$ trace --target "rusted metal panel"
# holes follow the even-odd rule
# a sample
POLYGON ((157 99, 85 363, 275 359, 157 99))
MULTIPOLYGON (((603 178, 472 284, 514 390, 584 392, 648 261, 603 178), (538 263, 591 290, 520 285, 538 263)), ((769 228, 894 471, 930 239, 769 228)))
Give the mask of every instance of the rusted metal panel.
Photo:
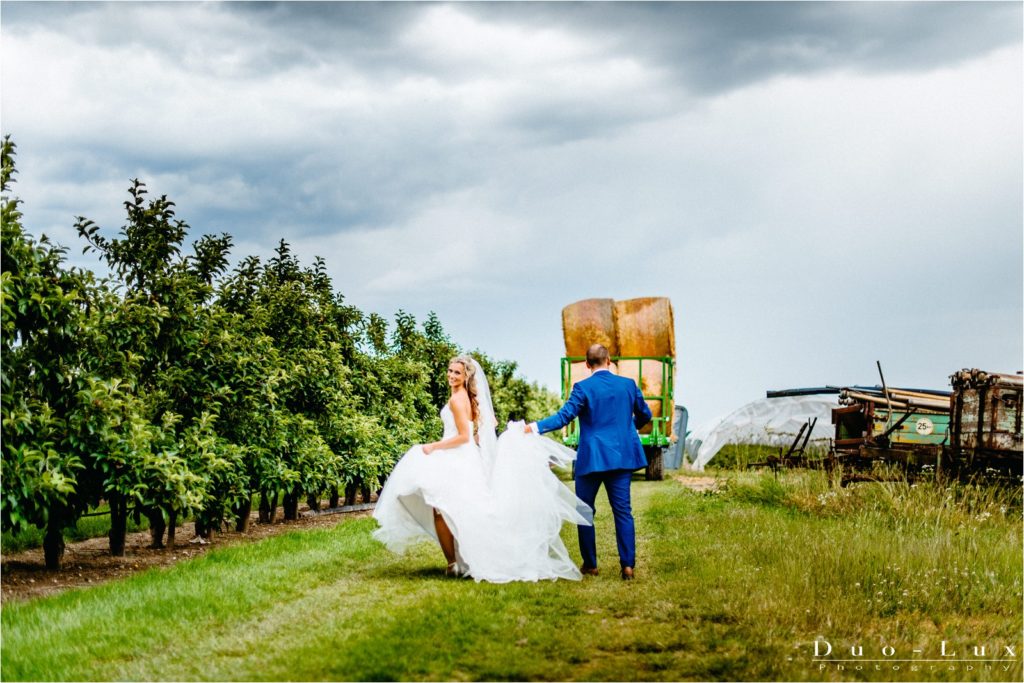
POLYGON ((863 405, 858 404, 853 406, 840 407, 832 409, 832 423, 836 425, 835 440, 835 447, 856 447, 862 444, 870 435, 869 425, 871 419, 865 414, 863 405))
POLYGON ((990 373, 974 369, 965 369, 951 376, 951 382, 954 389, 952 446, 960 450, 1020 454, 1024 449, 1021 426, 1021 405, 1024 388, 1024 376, 996 373, 990 373))

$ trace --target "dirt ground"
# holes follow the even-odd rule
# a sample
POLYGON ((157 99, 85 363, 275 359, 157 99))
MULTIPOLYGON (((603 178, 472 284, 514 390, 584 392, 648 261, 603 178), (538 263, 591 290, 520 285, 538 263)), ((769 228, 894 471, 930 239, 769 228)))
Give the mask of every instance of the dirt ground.
POLYGON ((697 492, 701 492, 714 491, 719 489, 719 484, 715 478, 711 477, 689 476, 678 476, 674 479, 687 487, 697 492))
POLYGON ((279 508, 274 524, 257 524, 258 513, 253 512, 247 533, 224 531, 215 533, 206 544, 190 543, 195 536, 193 523, 187 522, 176 530, 176 548, 150 549, 151 538, 148 530, 127 534, 125 557, 112 557, 109 553, 109 542, 105 536, 67 544, 61 571, 46 570, 42 547, 3 555, 0 559, 0 594, 3 602, 28 599, 60 592, 74 587, 94 585, 125 577, 155 566, 168 566, 203 554, 211 549, 252 542, 282 533, 299 529, 331 527, 347 519, 371 514, 373 510, 363 509, 337 513, 312 513, 303 505, 298 520, 283 522, 279 508))

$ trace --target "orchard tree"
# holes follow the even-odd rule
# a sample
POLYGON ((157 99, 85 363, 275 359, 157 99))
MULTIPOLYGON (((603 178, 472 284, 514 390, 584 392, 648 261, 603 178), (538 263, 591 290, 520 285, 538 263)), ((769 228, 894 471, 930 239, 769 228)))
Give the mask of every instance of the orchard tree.
POLYGON ((45 236, 36 241, 23 229, 18 199, 6 196, 14 174, 14 143, 6 136, 2 148, 2 268, 2 407, 3 496, 0 500, 3 528, 15 532, 31 524, 45 529, 44 546, 47 567, 59 567, 64 551, 63 531, 77 521, 97 495, 95 488, 97 460, 116 450, 144 447, 133 423, 120 420, 127 413, 131 415, 135 406, 129 386, 116 382, 105 382, 94 374, 96 370, 89 351, 94 342, 95 322, 110 299, 89 273, 64 266, 64 249, 52 245, 45 236))
MULTIPOLYGON (((141 418, 160 431, 153 462, 142 462, 142 469, 129 474, 107 477, 105 494, 111 509, 111 553, 123 555, 127 508, 133 501, 149 517, 152 528, 158 531, 170 523, 170 540, 178 517, 212 512, 213 519, 220 519, 221 501, 216 498, 215 489, 237 495, 241 455, 236 445, 219 438, 214 427, 216 414, 233 389, 216 370, 225 365, 214 355, 226 345, 210 344, 222 331, 222 321, 210 307, 214 279, 225 270, 232 239, 227 235, 202 237, 193 244, 193 254, 182 255, 182 245, 190 227, 175 216, 174 205, 165 195, 150 201, 144 183, 134 179, 129 189, 130 199, 124 203, 127 219, 117 238, 106 238, 94 222, 80 216, 75 226, 90 250, 97 252, 117 278, 124 294, 101 330, 113 342, 107 346, 114 357, 135 358, 135 388, 144 399, 140 409, 141 418), (138 310, 157 311, 157 324, 140 324, 138 310), (116 483, 123 478, 135 478, 144 485, 136 488, 116 483)), ((154 545, 162 542, 154 533, 154 545)))
MULTIPOLYGON (((342 491, 350 505, 359 491, 367 502, 408 446, 438 439, 442 426, 437 413, 448 399, 447 364, 459 350, 432 312, 421 327, 411 314, 398 310, 392 328, 379 313, 364 314, 336 292, 322 258, 305 267, 283 239, 266 263, 249 256, 227 273, 231 237, 203 235, 186 255, 183 246, 189 230, 165 195, 151 200, 143 183, 132 180, 124 225, 116 237, 107 238, 93 222, 80 217, 76 224, 80 236, 110 269, 112 279, 98 281, 92 273, 65 266, 64 249, 31 237, 22 226, 18 200, 6 197, 14 172, 14 144, 3 140, 2 262, 2 495, 0 503, 4 531, 33 525, 44 528, 47 565, 57 567, 63 552, 63 532, 91 508, 106 500, 111 512, 110 552, 123 555, 128 509, 148 517, 154 546, 173 545, 178 522, 193 516, 198 533, 207 535, 228 521, 245 531, 254 495, 260 495, 260 522, 271 522, 282 495, 286 518, 294 519, 301 499, 317 510, 324 492, 335 507, 342 491)), ((507 419, 535 419, 558 408, 556 396, 516 376, 516 363, 492 360, 480 351, 473 352, 489 376, 499 425, 507 419)))

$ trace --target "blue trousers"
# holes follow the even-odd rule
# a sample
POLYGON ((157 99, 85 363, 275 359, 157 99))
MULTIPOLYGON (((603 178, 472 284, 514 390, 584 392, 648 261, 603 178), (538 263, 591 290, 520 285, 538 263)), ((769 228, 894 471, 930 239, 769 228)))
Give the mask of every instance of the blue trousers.
MULTIPOLYGON (((632 472, 628 470, 612 470, 575 476, 575 490, 577 497, 593 509, 599 488, 604 484, 614 518, 619 558, 621 567, 635 567, 635 526, 631 510, 630 487, 632 472)), ((596 534, 594 526, 578 526, 579 545, 584 567, 597 568, 596 534)))

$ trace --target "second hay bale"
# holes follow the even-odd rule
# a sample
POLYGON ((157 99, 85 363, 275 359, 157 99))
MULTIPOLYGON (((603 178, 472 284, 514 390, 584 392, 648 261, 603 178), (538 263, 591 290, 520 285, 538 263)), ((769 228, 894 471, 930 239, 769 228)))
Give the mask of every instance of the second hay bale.
POLYGON ((644 359, 642 360, 620 360, 618 364, 619 369, 617 374, 634 379, 644 396, 661 395, 664 384, 664 364, 658 360, 644 359))
MULTIPOLYGON (((665 384, 664 370, 666 365, 658 360, 645 359, 641 360, 620 360, 618 374, 633 379, 636 383, 645 397, 658 396, 662 395, 665 384)), ((665 401, 668 405, 664 406, 661 399, 649 399, 646 401, 654 418, 672 415, 673 406, 671 400, 665 401)), ((643 435, 651 432, 653 428, 653 423, 650 423, 638 431, 643 435)), ((667 436, 671 434, 671 421, 665 421, 663 429, 667 436)))
MULTIPOLYGON (((672 416, 674 409, 674 402, 670 400, 666 401, 667 407, 663 411, 662 401, 658 400, 647 400, 646 402, 652 413, 652 418, 656 418, 668 416, 672 416)), ((672 419, 662 422, 662 430, 665 436, 671 436, 672 432, 672 419)), ((653 420, 639 430, 639 434, 650 434, 653 430, 654 423, 653 420)))
POLYGON ((670 299, 663 297, 645 297, 614 302, 614 323, 618 352, 612 355, 629 356, 666 356, 675 357, 674 321, 670 299))

